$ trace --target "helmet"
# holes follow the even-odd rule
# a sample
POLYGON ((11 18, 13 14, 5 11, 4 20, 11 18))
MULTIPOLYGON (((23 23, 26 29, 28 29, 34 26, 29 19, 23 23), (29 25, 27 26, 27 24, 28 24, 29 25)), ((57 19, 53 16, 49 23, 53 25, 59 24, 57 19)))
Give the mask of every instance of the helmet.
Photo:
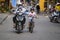
POLYGON ((60 4, 60 3, 55 4, 58 5, 60 4))
POLYGON ((56 3, 59 4, 60 4, 60 3, 56 3))
POLYGON ((22 6, 22 5, 21 1, 20 3, 17 3, 18 8, 19 7, 22 6))

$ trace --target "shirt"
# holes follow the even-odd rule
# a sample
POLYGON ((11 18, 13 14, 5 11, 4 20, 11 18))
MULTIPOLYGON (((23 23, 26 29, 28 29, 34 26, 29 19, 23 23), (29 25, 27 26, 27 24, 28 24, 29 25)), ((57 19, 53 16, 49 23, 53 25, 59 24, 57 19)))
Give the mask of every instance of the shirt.
POLYGON ((58 11, 60 11, 60 4, 58 7, 56 4, 55 9, 58 11))
POLYGON ((31 11, 28 15, 30 20, 31 19, 33 18, 37 15, 36 14, 35 12, 31 13, 31 11))

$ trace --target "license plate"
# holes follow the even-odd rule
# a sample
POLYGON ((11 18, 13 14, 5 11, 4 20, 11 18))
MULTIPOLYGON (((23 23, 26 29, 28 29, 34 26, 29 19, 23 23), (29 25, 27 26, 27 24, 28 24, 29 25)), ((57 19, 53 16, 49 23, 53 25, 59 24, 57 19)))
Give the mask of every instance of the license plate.
POLYGON ((19 24, 20 25, 21 25, 20 21, 19 24))

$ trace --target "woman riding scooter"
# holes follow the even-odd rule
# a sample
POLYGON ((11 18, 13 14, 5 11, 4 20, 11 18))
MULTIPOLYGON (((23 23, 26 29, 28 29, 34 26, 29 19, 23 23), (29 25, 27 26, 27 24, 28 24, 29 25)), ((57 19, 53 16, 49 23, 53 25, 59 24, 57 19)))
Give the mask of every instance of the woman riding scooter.
MULTIPOLYGON (((19 13, 22 13, 24 15, 23 13, 22 12, 22 8, 19 8, 16 13, 14 17, 13 16, 13 20, 14 28, 16 28, 16 17, 19 13)), ((24 17, 24 18, 22 22, 21 21, 22 25, 22 29, 20 30, 23 30, 23 25, 24 25, 26 20, 25 15, 24 17)))

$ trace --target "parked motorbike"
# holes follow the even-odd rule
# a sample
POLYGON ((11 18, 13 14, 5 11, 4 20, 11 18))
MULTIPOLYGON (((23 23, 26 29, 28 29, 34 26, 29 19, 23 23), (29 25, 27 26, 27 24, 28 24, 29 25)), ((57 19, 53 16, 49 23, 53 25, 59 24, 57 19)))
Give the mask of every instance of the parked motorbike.
POLYGON ((59 23, 60 21, 59 13, 55 12, 52 13, 54 14, 51 14, 50 18, 49 16, 50 22, 55 22, 59 23))

